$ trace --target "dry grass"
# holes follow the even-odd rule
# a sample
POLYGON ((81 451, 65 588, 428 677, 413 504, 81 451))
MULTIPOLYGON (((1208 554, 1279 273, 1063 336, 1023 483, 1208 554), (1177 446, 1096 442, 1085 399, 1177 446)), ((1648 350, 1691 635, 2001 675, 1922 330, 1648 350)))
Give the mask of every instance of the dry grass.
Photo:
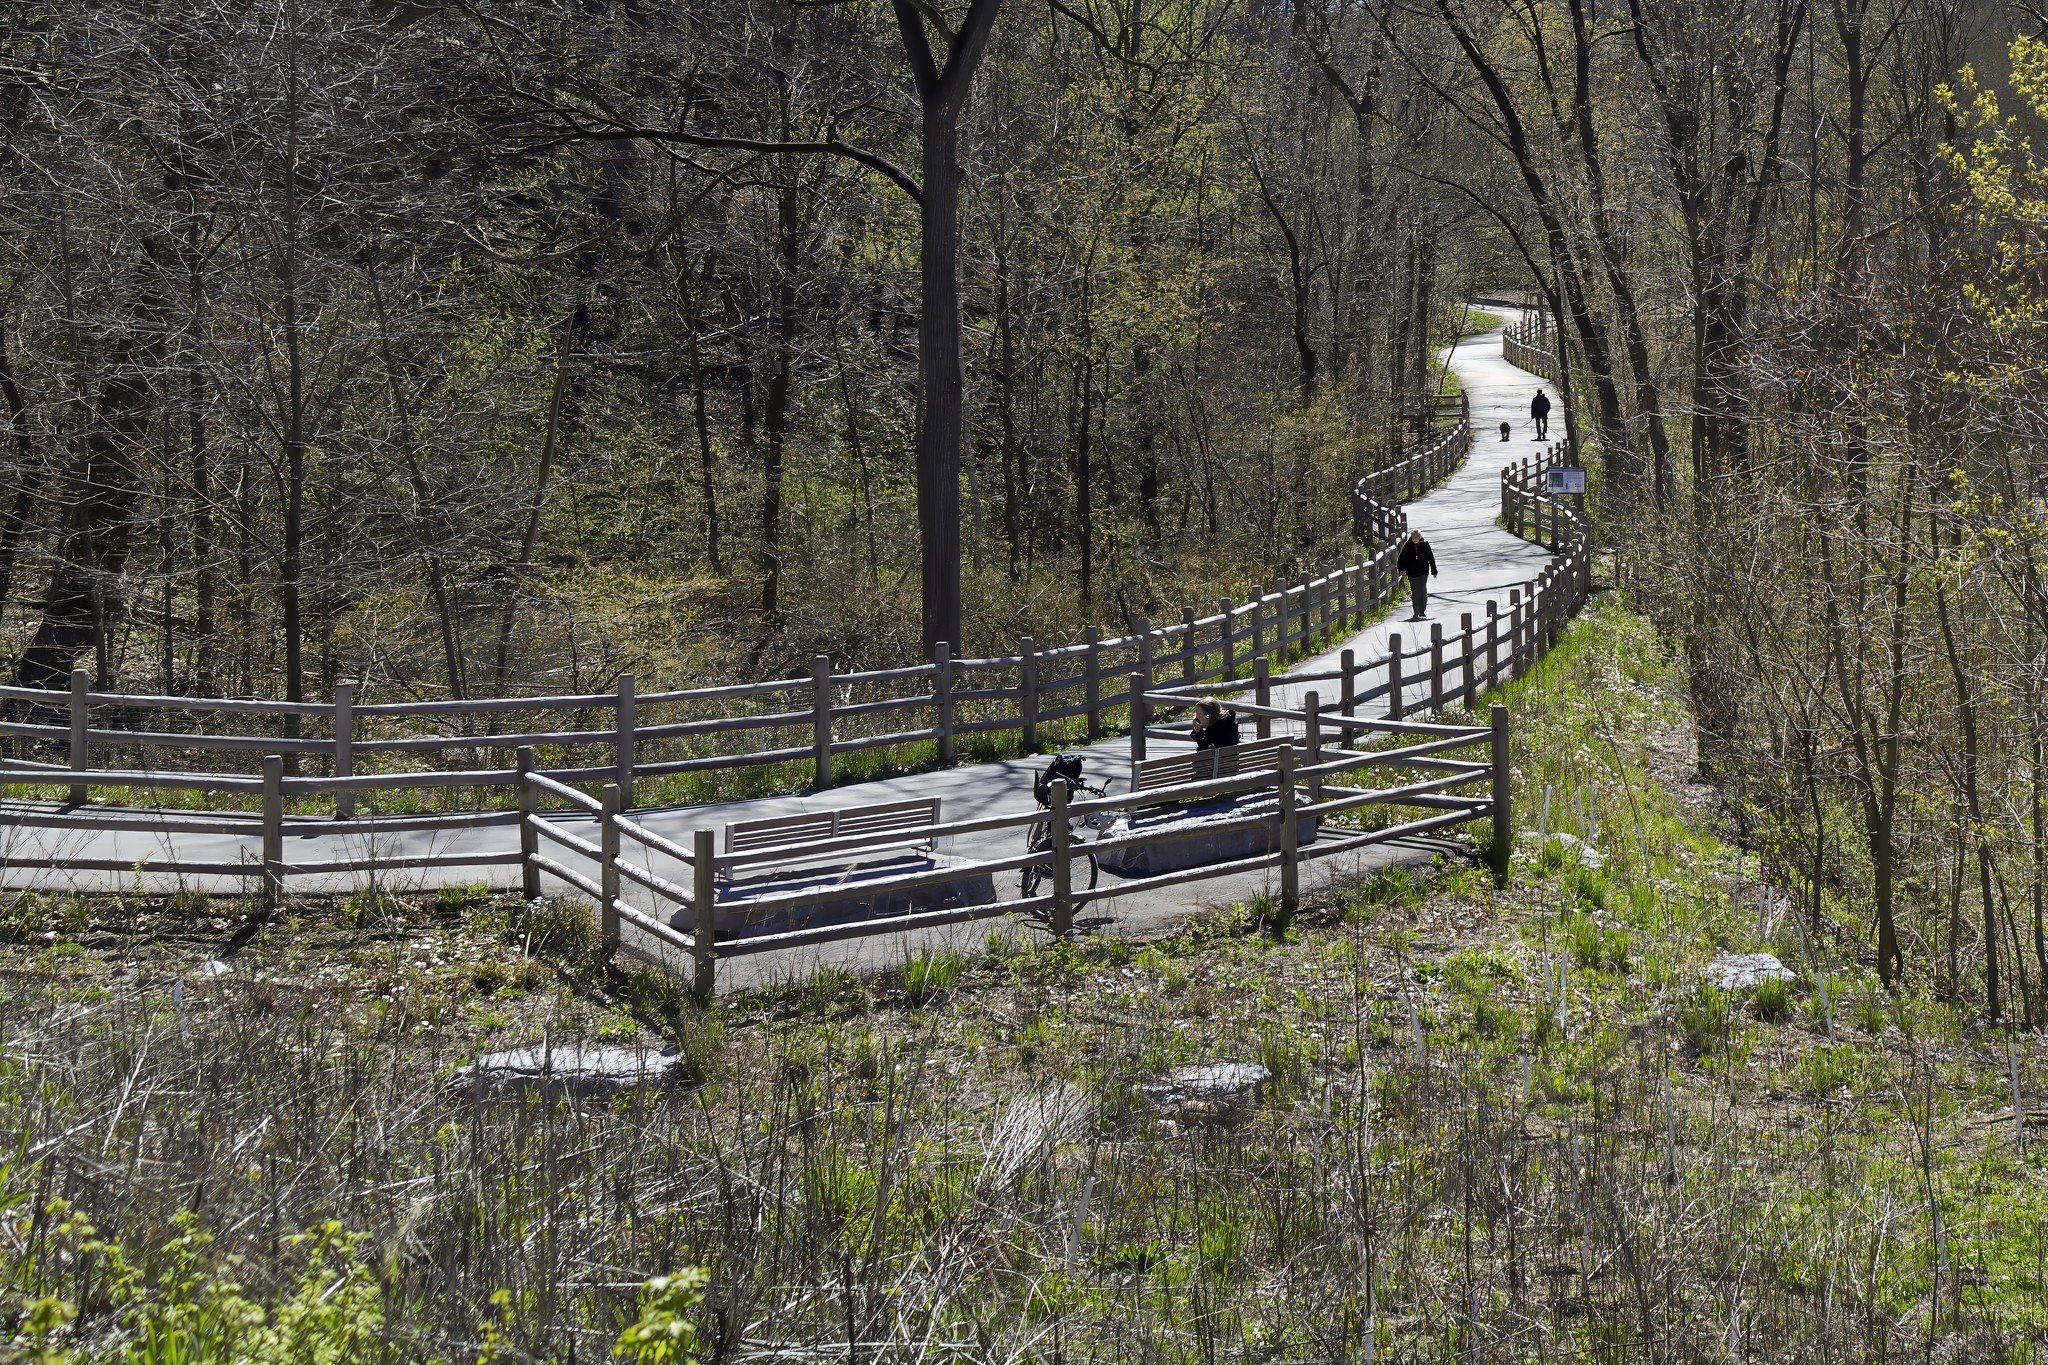
MULTIPOLYGON (((926 963, 880 982, 827 973, 700 1014, 659 981, 598 972, 567 922, 479 898, 422 906, 311 907, 251 938, 229 975, 200 980, 191 969, 236 923, 206 907, 40 906, 9 954, 0 1023, 0 1106, 13 1153, 0 1175, 8 1267, 0 1330, 56 1359, 600 1360, 644 1307, 646 1277, 698 1263, 711 1273, 697 1321, 707 1358, 909 1360, 2041 1359, 2048 1186, 2039 1142, 2016 1152, 2006 1040, 1970 1033, 1964 1014, 1918 996, 1876 997, 1853 962, 1776 937, 1802 977, 1785 1000, 1762 1003, 1701 988, 1700 968, 1718 950, 1759 946, 1756 898, 1731 894, 1734 865, 1703 803, 1674 790, 1672 668, 1638 621, 1603 607, 1518 697, 1524 811, 1597 846, 1607 865, 1588 870, 1559 842, 1529 847, 1518 887, 1498 896, 1469 868, 1387 872, 1274 932, 1258 905, 1201 921, 1155 943, 1009 941, 974 963, 926 963), (697 1084, 609 1103, 476 1098, 446 1082, 481 1045, 542 1037, 629 1036, 679 1045, 697 1084), (1257 1101, 1159 1115, 1134 1088, 1175 1063, 1259 1061, 1274 1077, 1257 1101)), ((2021 1039, 2022 1087, 2038 1095, 2039 1045, 2021 1039)))

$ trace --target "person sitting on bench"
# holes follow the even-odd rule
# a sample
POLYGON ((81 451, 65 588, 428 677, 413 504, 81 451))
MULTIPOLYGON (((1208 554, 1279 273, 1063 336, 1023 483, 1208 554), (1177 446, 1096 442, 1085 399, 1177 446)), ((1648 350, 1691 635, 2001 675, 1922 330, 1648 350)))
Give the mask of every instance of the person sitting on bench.
POLYGON ((1239 743, 1239 725, 1234 711, 1227 710, 1214 700, 1206 699, 1197 703, 1193 710, 1192 738, 1197 751, 1234 746, 1239 743))

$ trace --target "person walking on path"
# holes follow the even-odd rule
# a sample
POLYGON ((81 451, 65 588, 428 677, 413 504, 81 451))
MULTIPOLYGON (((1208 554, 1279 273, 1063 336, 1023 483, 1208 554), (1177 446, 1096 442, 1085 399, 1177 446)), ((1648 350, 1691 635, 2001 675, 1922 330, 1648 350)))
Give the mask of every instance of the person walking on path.
POLYGON ((1537 440, 1541 441, 1547 438, 1547 420, 1551 407, 1550 400, 1545 392, 1539 388, 1532 401, 1531 413, 1535 426, 1537 440))
POLYGON ((1412 620, 1420 621, 1426 618, 1428 591, 1428 578, 1438 572, 1433 550, 1419 529, 1411 532, 1409 539, 1403 546, 1397 561, 1397 568, 1409 578, 1413 611, 1412 620))

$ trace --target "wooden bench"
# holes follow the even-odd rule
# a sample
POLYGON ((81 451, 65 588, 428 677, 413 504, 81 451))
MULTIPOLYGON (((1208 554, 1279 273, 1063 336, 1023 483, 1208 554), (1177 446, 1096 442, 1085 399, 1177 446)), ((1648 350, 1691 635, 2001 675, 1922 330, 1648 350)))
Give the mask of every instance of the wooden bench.
MULTIPOLYGON (((902 874, 944 868, 949 860, 936 849, 941 802, 930 797, 739 821, 726 826, 714 917, 718 934, 741 936, 816 925, 843 923, 950 906, 992 903, 997 898, 990 873, 964 868, 959 877, 905 890, 872 892, 866 886, 902 874), (786 912, 775 908, 776 899, 828 890, 834 894, 786 912)), ((676 928, 693 929, 693 910, 684 906, 670 920, 676 928)))
POLYGON ((1244 773, 1275 770, 1279 767, 1281 752, 1294 742, 1286 737, 1275 737, 1211 749, 1190 751, 1134 763, 1131 769, 1131 789, 1133 793, 1160 788, 1180 786, 1234 776, 1244 773))
MULTIPOLYGON (((1150 833, 1160 836, 1149 843, 1103 854, 1102 867, 1125 876, 1147 876, 1261 855, 1280 847, 1278 795, 1256 791, 1236 794, 1182 797, 1174 790, 1196 783, 1279 769, 1282 753, 1297 742, 1289 737, 1273 737, 1214 749, 1188 751, 1132 764, 1132 794, 1158 792, 1158 802, 1120 818, 1105 837, 1150 833), (1269 815, 1263 823, 1221 830, 1211 827, 1217 823, 1257 814, 1269 815)), ((1312 842, 1317 832, 1314 819, 1303 819, 1297 829, 1301 843, 1312 842)))
MULTIPOLYGON (((746 861, 794 864, 827 859, 843 861, 851 854, 883 849, 937 852, 933 828, 940 822, 940 798, 931 797, 735 822, 725 827, 725 852, 729 855, 751 855, 746 861), (835 846, 819 850, 816 845, 853 838, 864 840, 857 851, 835 846)), ((721 877, 730 877, 730 864, 721 868, 721 877)))

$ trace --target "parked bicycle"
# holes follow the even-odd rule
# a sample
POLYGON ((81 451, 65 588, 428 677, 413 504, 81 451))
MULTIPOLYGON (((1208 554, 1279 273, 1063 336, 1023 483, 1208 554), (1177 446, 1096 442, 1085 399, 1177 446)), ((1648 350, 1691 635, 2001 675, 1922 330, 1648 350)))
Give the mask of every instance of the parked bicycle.
MULTIPOLYGON (((1083 777, 1084 760, 1080 754, 1065 754, 1058 756, 1034 778, 1033 793, 1038 805, 1049 812, 1052 806, 1054 784, 1064 785, 1069 803, 1081 796, 1106 797, 1107 789, 1087 783, 1083 777)), ((1053 825, 1049 814, 1033 821, 1028 831, 1026 851, 1033 854, 1049 852, 1053 846, 1053 825)), ((1114 819, 1114 813, 1104 811, 1069 817, 1069 833, 1078 836, 1081 831, 1093 830, 1098 840, 1114 819)), ((1085 861, 1085 883, 1081 883, 1077 866, 1074 884, 1088 890, 1096 886, 1100 870, 1096 856, 1077 837, 1069 841, 1079 860, 1085 861)), ((1020 891, 1025 898, 1036 896, 1050 873, 1049 862, 1024 866, 1020 873, 1020 891)))

